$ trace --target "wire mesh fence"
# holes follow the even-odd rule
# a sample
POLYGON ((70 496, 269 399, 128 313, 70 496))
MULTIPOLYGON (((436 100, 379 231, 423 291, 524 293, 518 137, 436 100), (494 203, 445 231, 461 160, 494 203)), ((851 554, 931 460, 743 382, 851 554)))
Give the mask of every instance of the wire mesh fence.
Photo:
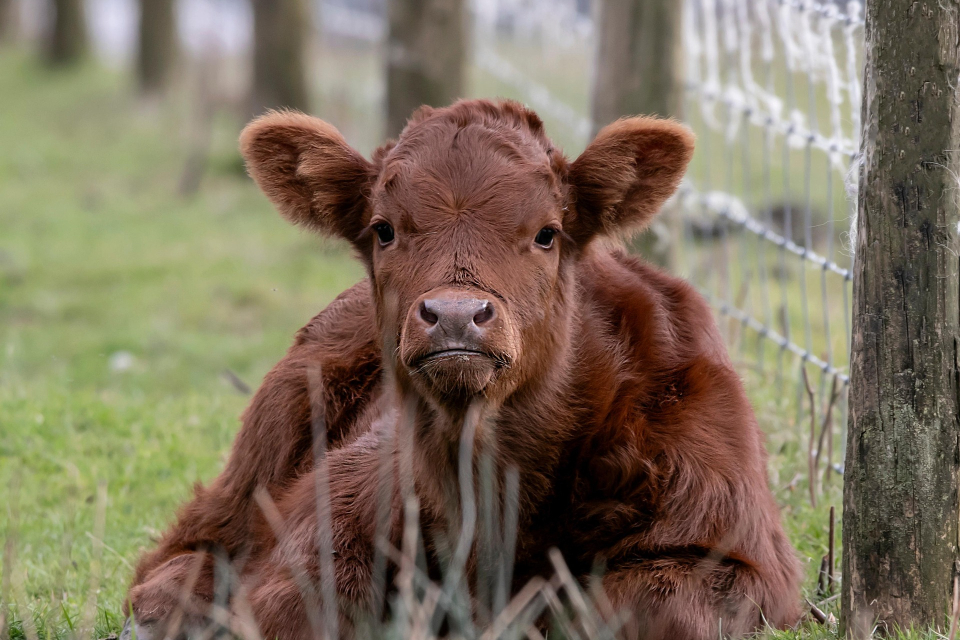
MULTIPOLYGON (((785 367, 792 360, 819 372, 818 404, 811 395, 809 409, 833 432, 833 421, 844 422, 850 339, 852 248, 848 232, 856 182, 848 177, 858 148, 862 35, 861 4, 852 1, 844 7, 784 0, 690 0, 684 18, 684 49, 686 54, 684 116, 699 133, 700 151, 669 221, 676 229, 680 270, 698 286, 725 319, 724 327, 731 345, 742 358, 751 347, 759 368, 776 371, 776 384, 783 390, 785 367), (838 399, 840 411, 831 410, 838 399)), ((794 377, 798 423, 809 383, 806 373, 794 377)))

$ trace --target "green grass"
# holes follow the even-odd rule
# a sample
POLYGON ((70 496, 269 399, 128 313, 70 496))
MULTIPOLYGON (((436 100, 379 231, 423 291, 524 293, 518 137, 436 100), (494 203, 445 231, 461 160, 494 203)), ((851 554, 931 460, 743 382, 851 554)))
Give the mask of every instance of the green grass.
MULTIPOLYGON (((121 602, 137 555, 167 524, 196 481, 207 481, 221 469, 246 399, 223 380, 228 369, 254 387, 283 353, 297 328, 363 274, 343 246, 306 235, 285 224, 237 168, 235 140, 241 123, 227 116, 217 120, 210 169, 198 195, 187 199, 176 194, 186 148, 181 103, 159 110, 136 103, 125 78, 90 65, 59 74, 44 70, 26 55, 0 50, 0 328, 0 540, 5 541, 0 609, 8 613, 13 637, 66 637, 92 622, 97 638, 119 630, 121 602), (125 358, 129 367, 110 366, 125 358)), ((771 478, 788 530, 807 568, 806 592, 812 599, 817 566, 827 550, 827 512, 841 503, 838 477, 826 488, 816 509, 807 501, 805 417, 798 422, 794 382, 788 376, 783 391, 745 366, 744 375, 769 443, 771 478)), ((376 140, 352 118, 346 78, 341 71, 323 105, 356 144, 368 152, 376 140)), ((809 622, 800 632, 773 634, 779 638, 835 638, 831 630, 809 622)), ((836 614, 836 602, 823 607, 836 614)))
POLYGON ((297 329, 363 273, 344 247, 295 230, 283 221, 235 166, 237 121, 218 121, 210 171, 198 196, 187 199, 176 194, 186 147, 176 109, 148 110, 135 102, 124 78, 91 66, 65 73, 49 73, 24 55, 0 52, 0 234, 0 537, 16 543, 4 564, 4 579, 19 619, 29 613, 61 634, 82 621, 91 586, 98 482, 107 484, 100 592, 96 595, 98 636, 117 629, 122 599, 136 554, 167 524, 196 481, 207 481, 217 473, 236 431, 245 398, 224 382, 222 372, 229 369, 253 387, 282 355, 297 329), (110 361, 120 352, 133 356, 128 370, 111 370, 110 361))

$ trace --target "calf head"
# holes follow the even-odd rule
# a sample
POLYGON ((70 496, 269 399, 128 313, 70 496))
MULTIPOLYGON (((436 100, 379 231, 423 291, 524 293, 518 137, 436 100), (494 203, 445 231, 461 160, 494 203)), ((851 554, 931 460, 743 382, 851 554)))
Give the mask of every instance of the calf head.
POLYGON ((692 154, 693 134, 673 121, 648 118, 627 118, 608 125, 572 164, 545 137, 541 121, 533 112, 514 102, 462 101, 444 109, 419 109, 398 139, 377 150, 370 162, 348 145, 334 127, 318 119, 291 112, 271 113, 250 123, 241 135, 241 149, 253 179, 288 220, 349 241, 370 273, 384 342, 384 355, 399 384, 445 409, 461 408, 478 395, 498 403, 517 390, 560 369, 569 354, 577 301, 574 268, 585 247, 598 236, 620 235, 642 229, 674 191, 692 154))

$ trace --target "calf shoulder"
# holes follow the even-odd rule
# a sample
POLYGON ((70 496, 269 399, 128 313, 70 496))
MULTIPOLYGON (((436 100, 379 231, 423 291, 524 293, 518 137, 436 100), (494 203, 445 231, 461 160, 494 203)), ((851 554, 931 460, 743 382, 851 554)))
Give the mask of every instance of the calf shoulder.
POLYGON ((269 372, 243 414, 242 423, 224 471, 206 487, 196 486, 194 499, 180 509, 176 522, 162 537, 156 549, 142 556, 135 572, 134 586, 146 580, 153 569, 178 555, 200 549, 219 547, 232 556, 243 551, 251 542, 251 530, 261 516, 252 495, 261 486, 276 497, 279 490, 312 466, 313 432, 324 425, 331 448, 355 437, 354 428, 362 429, 360 417, 380 379, 380 349, 370 284, 366 279, 346 291, 301 329, 284 358, 269 372))
POLYGON ((711 310, 702 297, 688 284, 627 254, 601 251, 583 263, 584 312, 596 323, 586 346, 583 397, 596 399, 587 413, 593 417, 574 447, 576 454, 573 500, 578 514, 574 545, 591 549, 614 566, 677 553, 685 557, 720 553, 758 572, 777 594, 797 597, 798 564, 781 526, 778 509, 768 486, 763 437, 739 377, 731 363, 711 310))

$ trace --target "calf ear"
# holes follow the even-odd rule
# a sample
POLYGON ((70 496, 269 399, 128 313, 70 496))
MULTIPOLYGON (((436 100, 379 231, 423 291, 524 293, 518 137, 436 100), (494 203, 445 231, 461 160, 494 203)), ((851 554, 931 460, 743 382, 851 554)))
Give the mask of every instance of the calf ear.
POLYGON ((594 140, 570 166, 569 181, 575 201, 572 220, 564 220, 564 230, 580 243, 585 242, 596 235, 628 234, 642 230, 676 189, 692 156, 695 137, 688 128, 674 121, 647 117, 623 118, 603 128, 594 140))
POLYGON ((363 229, 363 215, 375 173, 374 166, 348 145, 342 136, 334 127, 319 119, 296 112, 271 112, 247 124, 240 137, 240 148, 250 175, 282 215, 291 222, 355 242, 363 229))

